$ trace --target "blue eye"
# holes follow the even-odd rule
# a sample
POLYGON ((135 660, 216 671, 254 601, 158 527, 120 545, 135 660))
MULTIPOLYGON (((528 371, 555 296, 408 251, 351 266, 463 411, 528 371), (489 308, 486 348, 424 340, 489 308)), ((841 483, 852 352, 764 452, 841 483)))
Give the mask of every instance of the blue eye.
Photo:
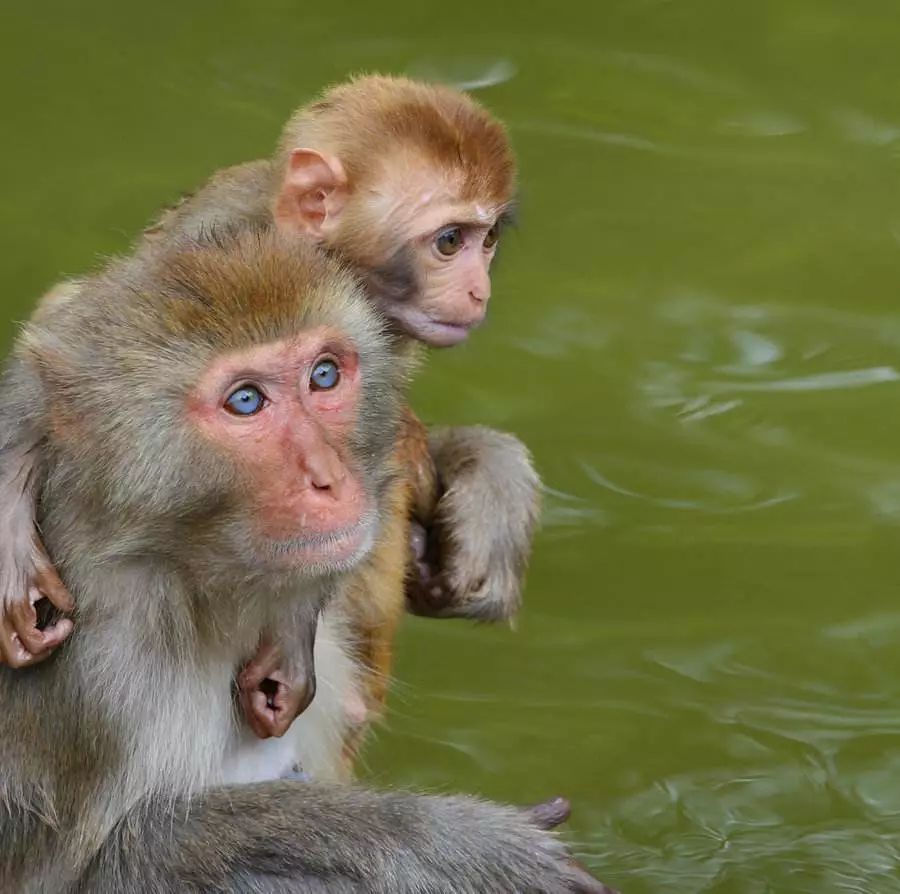
POLYGON ((263 394, 253 385, 245 385, 234 391, 228 398, 225 405, 228 410, 234 414, 244 416, 250 416, 256 414, 263 408, 265 401, 263 394))
POLYGON ((329 359, 324 359, 317 362, 313 368, 310 377, 310 385, 312 390, 330 390, 334 388, 340 380, 340 371, 336 362, 329 359))

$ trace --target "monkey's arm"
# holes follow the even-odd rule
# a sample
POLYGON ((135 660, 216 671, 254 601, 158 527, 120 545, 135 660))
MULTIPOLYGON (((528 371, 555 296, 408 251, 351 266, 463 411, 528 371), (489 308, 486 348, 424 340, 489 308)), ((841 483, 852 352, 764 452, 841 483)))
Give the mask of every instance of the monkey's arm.
POLYGON ((545 831, 567 818, 566 802, 550 802, 529 812, 461 797, 439 797, 365 791, 349 787, 293 782, 277 782, 212 790, 187 803, 140 808, 121 824, 82 879, 80 891, 155 892, 181 891, 206 892, 370 892, 376 894, 485 894, 507 892, 614 894, 573 862, 560 842, 545 831))
POLYGON ((22 667, 41 661, 68 636, 72 629, 72 620, 62 619, 43 629, 38 629, 35 602, 45 596, 59 611, 68 612, 74 608, 71 598, 44 551, 35 522, 36 500, 41 485, 43 443, 45 436, 45 419, 41 384, 36 374, 20 359, 14 358, 9 361, 0 381, 0 664, 22 667))
POLYGON ((428 447, 442 490, 428 517, 421 519, 428 533, 416 559, 416 568, 407 590, 408 604, 414 613, 437 617, 465 617, 482 620, 512 620, 520 606, 524 575, 539 514, 541 483, 526 447, 514 436, 479 426, 433 429, 428 435, 428 447))

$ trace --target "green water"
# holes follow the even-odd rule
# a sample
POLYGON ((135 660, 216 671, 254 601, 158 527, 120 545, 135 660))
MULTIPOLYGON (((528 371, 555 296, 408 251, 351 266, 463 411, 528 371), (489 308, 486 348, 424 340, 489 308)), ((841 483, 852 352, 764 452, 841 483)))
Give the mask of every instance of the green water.
POLYGON ((389 724, 365 757, 373 780, 527 801, 565 792, 576 805, 569 835, 587 864, 626 893, 900 892, 900 462, 900 317, 896 298, 900 275, 900 7, 893 3, 792 0, 649 0, 500 4, 222 2, 52 2, 6 8, 0 29, 3 319, 22 317, 42 288, 124 246, 158 207, 200 182, 214 167, 267 154, 287 113, 324 83, 364 68, 489 83, 479 95, 510 124, 522 164, 524 227, 506 240, 496 279, 491 324, 466 347, 436 356, 416 388, 416 405, 429 421, 487 423, 512 429, 530 443, 550 491, 518 632, 411 620, 404 633, 389 724))

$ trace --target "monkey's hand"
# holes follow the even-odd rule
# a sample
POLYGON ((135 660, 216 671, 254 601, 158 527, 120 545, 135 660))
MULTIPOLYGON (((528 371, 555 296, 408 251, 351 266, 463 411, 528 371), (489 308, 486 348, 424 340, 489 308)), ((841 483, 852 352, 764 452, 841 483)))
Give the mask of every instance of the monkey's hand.
POLYGON ((408 606, 413 613, 435 617, 465 617, 480 620, 513 620, 520 606, 524 575, 540 508, 541 483, 527 449, 516 437, 482 427, 435 429, 429 434, 429 449, 444 488, 427 528, 413 525, 413 571, 407 587, 408 606))
POLYGON ((71 612, 74 608, 74 602, 55 570, 44 549, 34 525, 35 452, 15 449, 0 450, 0 663, 16 668, 26 667, 46 659, 73 631, 73 622, 66 617, 45 626, 39 623, 37 603, 45 597, 59 612, 71 612))
POLYGON ((256 736, 262 739, 283 736, 294 720, 311 702, 315 692, 315 674, 300 672, 290 673, 284 661, 281 648, 270 640, 263 640, 255 656, 244 667, 238 677, 238 697, 241 708, 248 723, 256 736))

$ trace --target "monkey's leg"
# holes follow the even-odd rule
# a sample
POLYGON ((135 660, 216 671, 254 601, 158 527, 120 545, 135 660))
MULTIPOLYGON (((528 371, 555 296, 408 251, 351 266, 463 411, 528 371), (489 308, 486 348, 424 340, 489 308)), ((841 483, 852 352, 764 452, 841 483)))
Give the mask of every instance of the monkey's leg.
POLYGON ((539 514, 541 483, 526 447, 514 436, 479 426, 433 429, 429 435, 429 450, 444 489, 438 501, 407 593, 410 609, 418 614, 440 617, 466 617, 481 620, 511 620, 520 608, 523 579, 539 514))
POLYGON ((152 894, 173 892, 364 892, 368 894, 483 894, 517 892, 610 894, 609 890, 574 864, 561 843, 544 829, 564 819, 567 812, 541 807, 530 812, 459 797, 422 796, 404 793, 378 793, 341 786, 329 787, 306 783, 281 782, 217 789, 175 806, 143 805, 123 821, 84 874, 78 891, 152 894))

